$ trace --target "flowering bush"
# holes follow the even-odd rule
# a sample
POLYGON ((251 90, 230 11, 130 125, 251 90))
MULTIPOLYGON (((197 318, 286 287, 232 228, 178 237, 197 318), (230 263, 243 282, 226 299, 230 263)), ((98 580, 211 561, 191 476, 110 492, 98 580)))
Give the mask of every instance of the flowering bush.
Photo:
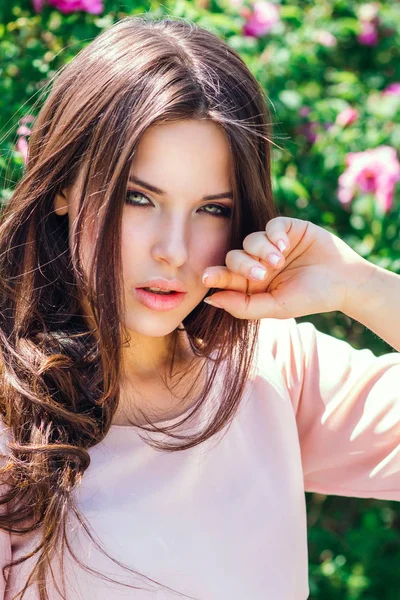
MULTIPOLYGON (((5 60, 0 85, 1 100, 0 200, 6 204, 28 158, 30 128, 40 105, 40 92, 56 71, 102 30, 127 14, 173 15, 194 21, 221 36, 241 55, 265 90, 274 121, 272 174, 275 198, 279 213, 312 221, 338 234, 361 255, 385 268, 400 272, 400 194, 398 153, 400 145, 400 13, 398 0, 371 2, 355 0, 272 0, 187 0, 141 3, 135 0, 21 0, 0 3, 0 47, 5 60)), ((344 598, 355 600, 393 600, 399 596, 400 580, 398 565, 400 559, 399 508, 391 504, 313 495, 308 498, 311 600, 338 600, 344 598)), ((306 317, 319 328, 360 347, 368 347, 378 354, 391 350, 376 335, 339 313, 306 317)))
MULTIPOLYGON (((72 13, 78 11, 85 11, 94 14, 99 14, 103 12, 104 8, 101 0, 47 0, 48 5, 58 9, 65 14, 72 13)), ((44 7, 46 0, 32 0, 34 8, 39 13, 44 7)))
MULTIPOLYGON (((397 151, 400 145, 400 61, 395 59, 399 41, 400 19, 397 1, 371 2, 324 0, 314 4, 305 1, 225 0, 210 0, 196 0, 195 2, 155 4, 149 7, 155 15, 172 14, 193 20, 221 35, 241 54, 264 88, 269 100, 275 122, 272 171, 276 203, 280 212, 310 220, 336 232, 360 254, 386 268, 400 272, 399 192, 397 151)), ((0 189, 0 200, 6 201, 11 193, 10 182, 17 180, 28 154, 29 128, 23 117, 36 114, 35 96, 60 66, 71 58, 102 29, 126 14, 140 14, 146 9, 133 0, 125 0, 122 11, 118 0, 25 0, 17 7, 7 2, 0 10, 5 25, 0 42, 7 64, 0 83, 2 99, 3 139, 0 168, 5 184, 0 189)), ((311 316, 316 325, 361 346, 367 344, 378 353, 388 349, 379 339, 356 323, 351 323, 343 316, 330 314, 311 316)))
MULTIPOLYGON (((118 0, 24 0, 17 7, 7 2, 0 11, 5 26, 0 41, 7 65, 0 82, 2 99, 3 139, 0 168, 5 184, 0 189, 0 201, 6 201, 11 193, 10 182, 17 180, 28 156, 29 128, 23 117, 37 113, 37 93, 63 63, 69 60, 102 29, 127 14, 140 14, 148 10, 155 15, 172 14, 195 21, 221 35, 240 53, 265 90, 275 122, 272 171, 276 203, 280 212, 310 220, 336 232, 360 254, 383 267, 400 272, 399 191, 397 152, 400 146, 400 61, 396 59, 396 50, 399 46, 400 18, 397 0, 374 2, 321 0, 317 3, 288 0, 202 0, 141 6, 134 0, 126 0, 122 6, 118 0)), ((358 324, 350 322, 345 315, 330 314, 310 317, 316 325, 361 346, 368 345, 377 352, 388 350, 384 343, 358 324)))
POLYGON ((348 168, 345 171, 339 178, 339 191, 338 196, 340 201, 344 204, 351 202, 357 193, 368 193, 373 194, 383 213, 387 212, 392 208, 395 186, 400 179, 400 165, 394 148, 387 146, 381 146, 373 150, 367 150, 363 152, 354 152, 346 154, 346 164, 348 168))
POLYGON ((20 125, 17 130, 18 140, 16 144, 16 149, 21 155, 23 159, 24 163, 26 163, 28 158, 28 145, 27 136, 29 136, 32 130, 26 124, 31 123, 35 120, 33 115, 27 115, 20 120, 20 125))
POLYGON ((279 11, 277 5, 261 0, 259 0, 252 5, 252 9, 247 7, 240 12, 245 17, 246 21, 243 27, 243 35, 258 36, 268 34, 273 28, 275 24, 279 22, 279 11))

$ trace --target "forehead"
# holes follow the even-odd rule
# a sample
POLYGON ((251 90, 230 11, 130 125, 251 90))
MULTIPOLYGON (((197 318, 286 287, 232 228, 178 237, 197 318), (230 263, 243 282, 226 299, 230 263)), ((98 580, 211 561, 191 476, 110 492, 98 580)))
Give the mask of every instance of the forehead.
POLYGON ((192 189, 194 193, 210 194, 226 190, 230 184, 230 153, 229 144, 224 130, 212 121, 189 120, 158 124, 148 128, 140 140, 132 162, 131 174, 143 179, 168 192, 174 193, 184 189, 186 194, 192 189), (224 190, 216 189, 222 186, 224 190))

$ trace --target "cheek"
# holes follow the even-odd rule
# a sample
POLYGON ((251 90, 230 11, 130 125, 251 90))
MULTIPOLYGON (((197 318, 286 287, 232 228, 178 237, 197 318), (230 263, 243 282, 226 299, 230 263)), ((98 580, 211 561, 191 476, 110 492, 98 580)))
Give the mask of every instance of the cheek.
POLYGON ((204 243, 200 249, 198 255, 201 261, 201 268, 203 269, 209 266, 224 265, 227 252, 225 245, 221 246, 210 247, 207 251, 204 251, 204 243))
POLYGON ((199 269, 203 269, 209 266, 222 265, 225 263, 226 254, 229 250, 230 231, 226 227, 226 231, 208 232, 208 234, 192 237, 191 254, 199 269))
POLYGON ((122 269, 124 281, 129 281, 136 278, 138 266, 142 269, 145 269, 149 262, 149 257, 150 247, 149 240, 150 232, 148 232, 145 226, 137 227, 123 221, 121 227, 121 249, 122 269))
POLYGON ((151 234, 151 228, 149 232, 145 225, 141 226, 133 226, 132 223, 128 223, 123 220, 121 227, 121 247, 122 259, 127 261, 131 260, 135 257, 140 256, 143 254, 148 253, 149 245, 149 237, 151 234))

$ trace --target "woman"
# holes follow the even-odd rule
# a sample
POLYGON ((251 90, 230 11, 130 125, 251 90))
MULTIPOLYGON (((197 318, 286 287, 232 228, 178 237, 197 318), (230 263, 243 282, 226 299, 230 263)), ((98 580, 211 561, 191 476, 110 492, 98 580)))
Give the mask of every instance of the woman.
POLYGON ((309 222, 276 215, 270 182, 270 119, 262 90, 238 55, 210 32, 182 20, 129 17, 105 31, 61 70, 33 126, 26 172, 5 210, 0 227, 2 392, 2 501, 0 519, 3 598, 50 599, 160 598, 305 600, 308 595, 306 526, 304 490, 363 497, 400 499, 398 444, 400 429, 399 352, 378 357, 317 331, 311 323, 296 324, 295 317, 338 309, 361 321, 399 351, 400 331, 396 320, 400 277, 365 261, 337 237, 309 222))

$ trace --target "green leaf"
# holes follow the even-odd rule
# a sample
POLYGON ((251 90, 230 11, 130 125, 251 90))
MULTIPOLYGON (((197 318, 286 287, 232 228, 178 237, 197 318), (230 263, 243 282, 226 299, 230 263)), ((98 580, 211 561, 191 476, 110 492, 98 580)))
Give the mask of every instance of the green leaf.
POLYGON ((289 108, 293 110, 299 109, 302 104, 302 99, 300 94, 294 90, 283 90, 279 95, 280 100, 289 108))
POLYGON ((287 176, 283 176, 279 178, 278 183, 279 187, 286 193, 292 194, 296 197, 301 197, 309 199, 309 194, 306 188, 296 179, 287 176))

